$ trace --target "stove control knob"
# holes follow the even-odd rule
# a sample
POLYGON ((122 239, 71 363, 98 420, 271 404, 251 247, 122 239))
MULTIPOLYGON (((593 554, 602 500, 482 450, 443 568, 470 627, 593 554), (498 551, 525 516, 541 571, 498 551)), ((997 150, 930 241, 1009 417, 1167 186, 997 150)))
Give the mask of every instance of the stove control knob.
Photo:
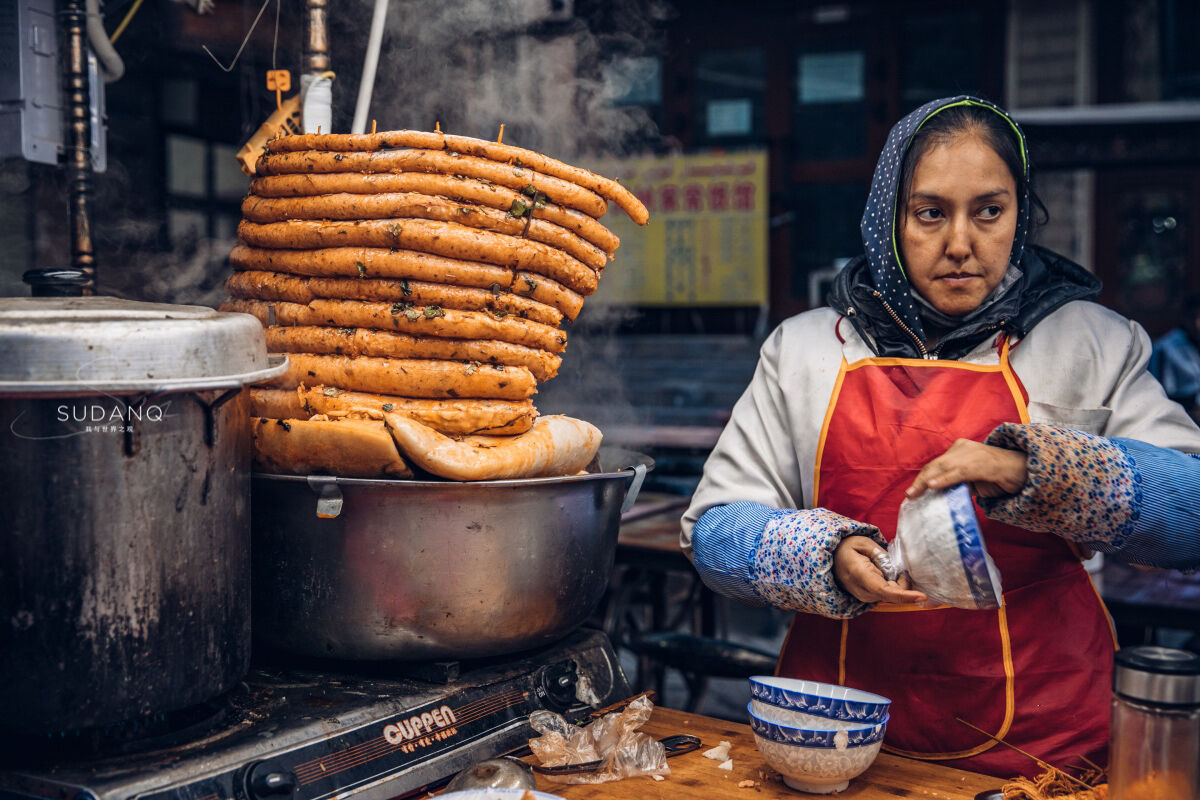
POLYGON ((576 696, 576 683, 577 679, 576 666, 572 660, 546 666, 542 671, 539 680, 540 688, 539 694, 545 700, 547 705, 558 710, 564 710, 578 703, 576 696))
POLYGON ((286 797, 294 794, 298 788, 298 782, 294 774, 269 762, 259 762, 250 767, 246 776, 247 793, 252 800, 264 800, 268 798, 286 797))

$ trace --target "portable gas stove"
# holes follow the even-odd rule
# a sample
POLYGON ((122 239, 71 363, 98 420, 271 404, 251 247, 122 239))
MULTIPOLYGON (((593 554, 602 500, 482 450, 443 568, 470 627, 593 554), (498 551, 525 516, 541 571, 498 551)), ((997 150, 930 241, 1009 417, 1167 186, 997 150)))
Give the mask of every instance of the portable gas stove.
POLYGON ((578 631, 552 647, 506 659, 415 665, 339 665, 339 670, 258 667, 224 703, 226 710, 215 722, 189 726, 182 742, 158 738, 120 745, 122 754, 80 757, 30 768, 27 761, 11 771, 0 771, 0 797, 4 800, 316 800, 353 797, 357 800, 380 800, 411 795, 479 761, 519 748, 534 734, 527 721, 531 712, 545 708, 579 722, 593 709, 630 696, 630 688, 607 638, 601 632, 578 631))

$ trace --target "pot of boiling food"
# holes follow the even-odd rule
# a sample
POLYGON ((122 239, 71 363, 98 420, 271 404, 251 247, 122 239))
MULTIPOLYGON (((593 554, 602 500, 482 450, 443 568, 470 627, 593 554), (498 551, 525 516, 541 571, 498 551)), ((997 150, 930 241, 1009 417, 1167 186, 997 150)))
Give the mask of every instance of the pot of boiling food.
POLYGON ((652 459, 631 451, 603 448, 587 473, 564 477, 466 482, 365 479, 257 474, 253 478, 252 526, 254 628, 256 638, 270 646, 310 656, 349 659, 425 660, 474 658, 502 655, 552 643, 581 625, 599 602, 611 575, 621 512, 633 504, 652 459))

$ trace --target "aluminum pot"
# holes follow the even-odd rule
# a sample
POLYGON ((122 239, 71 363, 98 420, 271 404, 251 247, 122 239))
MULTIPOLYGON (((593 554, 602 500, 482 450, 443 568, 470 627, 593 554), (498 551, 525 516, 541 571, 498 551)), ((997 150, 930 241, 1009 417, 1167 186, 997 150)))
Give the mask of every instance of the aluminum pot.
POLYGON ((305 655, 345 659, 423 660, 477 658, 511 653, 551 643, 581 625, 602 597, 611 575, 621 511, 631 505, 653 460, 641 454, 602 448, 597 471, 571 477, 470 482, 351 479, 316 476, 254 475, 252 493, 254 636, 270 646, 305 655))
POLYGON ((260 324, 247 314, 221 314, 205 307, 159 305, 95 297, 64 299, 0 299, 0 485, 4 514, 0 543, 0 709, 0 732, 50 733, 115 724, 199 704, 231 688, 248 670, 250 650, 249 565, 249 473, 251 454, 245 384, 276 375, 287 366, 268 357, 260 324))

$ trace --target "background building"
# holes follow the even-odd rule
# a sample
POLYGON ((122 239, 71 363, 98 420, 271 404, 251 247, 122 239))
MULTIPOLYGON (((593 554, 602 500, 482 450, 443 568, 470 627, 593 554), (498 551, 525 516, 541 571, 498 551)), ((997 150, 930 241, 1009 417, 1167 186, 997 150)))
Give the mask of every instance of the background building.
MULTIPOLYGON (((660 226, 678 217, 674 231, 628 233, 615 270, 646 278, 640 288, 613 280, 582 322, 625 333, 762 336, 770 325, 820 301, 836 266, 859 251, 858 221, 877 154, 892 122, 927 99, 966 91, 1004 103, 1026 124, 1050 221, 1040 240, 1097 272, 1107 286, 1102 300, 1159 334, 1170 326, 1178 298, 1200 287, 1200 8, 1189 0, 1014 0, 1006 2, 877 0, 834 2, 681 0, 393 0, 371 115, 382 128, 432 128, 491 137, 504 122, 508 141, 581 162, 654 155, 667 160, 699 154, 762 158, 749 188, 663 184, 645 189, 660 226), (752 223, 715 216, 734 208, 735 190, 755 199, 752 223), (688 239, 693 222, 716 232, 688 239)), ((95 235, 102 291, 138 298, 216 303, 246 184, 232 156, 275 107, 263 77, 271 66, 299 69, 304 42, 305 0, 149 1, 140 6, 118 43, 127 74, 107 87, 108 171, 95 177, 95 235), (235 65, 228 67, 260 10, 265 10, 235 65)), ((0 164, 0 294, 24 294, 19 277, 27 268, 66 263, 64 179, 57 168, 8 156, 0 164)), ((330 54, 336 72, 334 129, 349 127, 370 16, 368 0, 327 0, 330 54)), ((105 25, 111 32, 134 6, 129 0, 113 0, 105 6, 105 25)))
MULTIPOLYGON (((662 37, 627 59, 661 73, 657 91, 644 87, 630 97, 658 123, 664 145, 690 150, 760 148, 768 153, 770 182, 769 308, 774 322, 819 302, 823 278, 840 260, 860 252, 858 222, 876 157, 892 123, 907 111, 934 97, 963 93, 979 94, 1010 108, 1025 125, 1039 172, 1038 188, 1051 216, 1040 240, 1097 272, 1107 285, 1103 300, 1158 334, 1170 326, 1175 302, 1184 291, 1200 289, 1200 227, 1200 55, 1200 11, 1195 3, 1164 0, 1012 0, 1005 4, 970 2, 723 3, 702 1, 675 4, 658 28, 662 37)), ((724 316, 714 309, 701 318, 714 330, 723 327, 724 316)), ((689 315, 679 315, 678 328, 687 329, 689 315)))

